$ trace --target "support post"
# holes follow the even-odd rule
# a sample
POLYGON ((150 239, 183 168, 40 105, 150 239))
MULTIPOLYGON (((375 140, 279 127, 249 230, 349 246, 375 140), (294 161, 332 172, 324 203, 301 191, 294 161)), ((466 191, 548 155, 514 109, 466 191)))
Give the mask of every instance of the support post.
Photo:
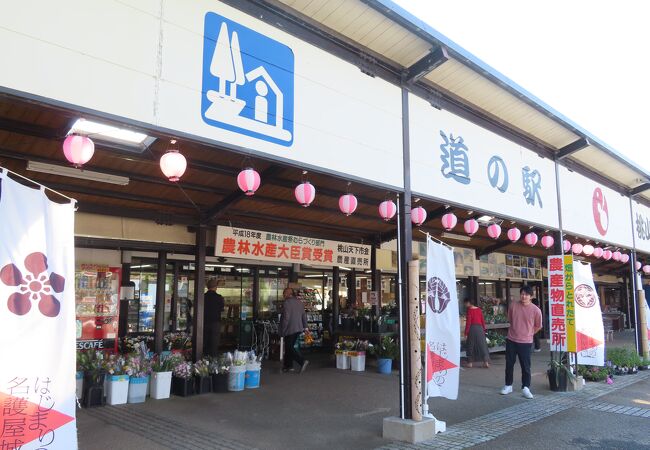
POLYGON ((408 262, 409 270, 409 305, 410 315, 409 319, 410 339, 410 353, 411 393, 411 402, 412 419, 416 421, 421 421, 423 408, 422 399, 422 362, 421 349, 420 316, 419 271, 419 260, 415 259, 408 262))
POLYGON ((648 339, 647 324, 649 319, 646 314, 646 310, 645 306, 646 302, 645 293, 641 286, 638 292, 638 297, 640 305, 639 309, 638 320, 639 324, 638 328, 641 330, 640 337, 641 356, 646 359, 650 359, 648 339))
POLYGON ((206 230, 205 226, 201 225, 197 228, 196 235, 195 272, 195 296, 193 320, 193 356, 195 361, 199 360, 203 357, 204 331, 204 303, 205 281, 206 236, 206 230))
POLYGON ((381 313, 381 304, 382 306, 381 298, 382 294, 381 283, 381 270, 377 270, 377 265, 376 256, 377 246, 373 245, 371 249, 371 275, 372 291, 377 292, 377 309, 376 313, 378 317, 381 313))
POLYGON ((356 307, 357 300, 356 291, 356 271, 354 268, 348 272, 347 277, 347 306, 349 310, 350 306, 356 307))
MULTIPOLYGON (((119 306, 118 331, 118 337, 122 338, 126 336, 128 332, 128 320, 129 302, 133 300, 133 295, 125 296, 125 289, 121 295, 119 306)), ((130 252, 127 256, 127 252, 123 252, 122 259, 121 284, 121 288, 130 288, 132 285, 130 280, 131 276, 131 259, 130 252)))
POLYGON ((253 321, 258 320, 259 313, 260 297, 260 280, 259 267, 255 267, 253 270, 253 293, 252 291, 253 299, 253 303, 252 307, 253 309, 252 313, 253 321))
POLYGON ((173 262, 173 273, 171 305, 171 331, 177 331, 178 323, 178 287, 180 267, 182 263, 177 261, 173 262))
POLYGON ((158 265, 157 278, 156 297, 155 314, 154 337, 154 352, 160 354, 163 349, 163 339, 165 324, 164 316, 165 312, 165 288, 166 266, 166 251, 158 251, 158 265))
POLYGON ((403 195, 399 197, 398 206, 398 263, 397 286, 397 302, 399 309, 400 351, 400 400, 401 418, 411 420, 412 416, 411 406, 412 402, 410 362, 410 318, 408 288, 408 263, 412 258, 412 232, 410 216, 410 194, 408 204, 403 195))
POLYGON ((332 329, 335 334, 339 324, 340 306, 339 288, 340 284, 340 270, 338 266, 334 266, 332 270, 332 310, 333 317, 332 320, 332 329))
POLYGON ((630 261, 630 276, 632 283, 632 295, 634 308, 635 340, 637 355, 640 351, 640 333, 646 334, 646 329, 640 329, 638 321, 640 306, 638 299, 637 290, 641 290, 642 288, 640 281, 637 276, 635 265, 637 259, 636 250, 636 239, 634 215, 634 207, 631 195, 629 199, 631 227, 633 231, 632 236, 632 240, 633 246, 630 261))

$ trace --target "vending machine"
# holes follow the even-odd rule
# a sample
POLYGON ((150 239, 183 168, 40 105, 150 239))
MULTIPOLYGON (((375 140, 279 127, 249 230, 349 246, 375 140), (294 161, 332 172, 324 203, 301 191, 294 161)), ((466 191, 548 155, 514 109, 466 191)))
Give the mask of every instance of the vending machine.
POLYGON ((98 349, 117 350, 118 340, 117 341, 119 308, 119 295, 121 271, 120 267, 112 267, 94 264, 82 264, 76 269, 75 282, 76 310, 76 336, 78 349, 98 349))

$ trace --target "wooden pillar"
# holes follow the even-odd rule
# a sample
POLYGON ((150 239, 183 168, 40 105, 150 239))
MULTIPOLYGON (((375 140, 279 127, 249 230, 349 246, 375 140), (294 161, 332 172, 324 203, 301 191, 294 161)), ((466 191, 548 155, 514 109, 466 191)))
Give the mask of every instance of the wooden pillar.
POLYGON ((377 269, 376 253, 377 247, 373 244, 371 251, 371 276, 372 290, 377 292, 377 297, 378 301, 376 314, 380 316, 382 302, 381 299, 382 295, 381 282, 381 270, 377 269))
POLYGON ((205 277, 206 238, 206 230, 205 226, 198 226, 196 233, 195 270, 195 296, 193 320, 193 356, 195 361, 201 360, 203 353, 204 309, 205 277))
POLYGON ((507 307, 509 307, 511 300, 511 281, 510 279, 506 279, 506 303, 507 307))
MULTIPOLYGON (((128 332, 128 323, 129 301, 128 297, 120 300, 119 305, 118 332, 118 337, 122 338, 126 336, 128 332)), ((127 262, 122 262, 121 279, 121 287, 131 287, 132 285, 130 279, 131 267, 130 256, 127 262)))
POLYGON ((419 260, 410 260, 408 265, 409 269, 409 309, 411 313, 417 320, 411 320, 409 324, 410 336, 410 362, 411 384, 411 405, 412 419, 418 421, 422 421, 422 403, 423 399, 422 392, 422 362, 420 342, 421 338, 420 333, 420 302, 419 287, 420 283, 419 276, 419 260))
POLYGON ((178 321, 178 288, 180 267, 182 263, 177 261, 173 262, 173 279, 171 305, 171 331, 177 331, 178 321))
POLYGON ((356 307, 356 271, 354 268, 348 272, 347 277, 347 285, 348 283, 347 292, 347 297, 348 305, 352 305, 356 307))
POLYGON ((164 316, 165 312, 165 288, 166 266, 166 251, 158 251, 158 258, 157 284, 156 293, 155 315, 154 332, 154 352, 160 354, 163 349, 163 339, 165 324, 164 316))
POLYGON ((253 274, 253 321, 258 320, 260 299, 260 280, 259 267, 252 268, 253 274))
POLYGON ((338 266, 334 266, 332 270, 332 274, 333 282, 331 294, 332 300, 333 330, 335 331, 338 327, 339 323, 340 305, 339 289, 340 283, 340 270, 338 266))

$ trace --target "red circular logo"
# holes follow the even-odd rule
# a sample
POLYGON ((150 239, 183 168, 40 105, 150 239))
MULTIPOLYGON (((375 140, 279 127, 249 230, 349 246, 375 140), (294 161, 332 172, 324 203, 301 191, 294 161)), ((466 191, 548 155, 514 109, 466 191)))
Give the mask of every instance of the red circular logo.
POLYGON ((596 227, 599 233, 603 236, 605 236, 608 230, 609 221, 608 218, 608 209, 607 202, 601 189, 598 186, 593 193, 592 202, 593 214, 596 227))
POLYGON ((574 293, 574 299, 576 303, 585 308, 589 308, 593 307, 596 303, 596 294, 594 290, 591 286, 585 284, 581 284, 576 287, 574 293))

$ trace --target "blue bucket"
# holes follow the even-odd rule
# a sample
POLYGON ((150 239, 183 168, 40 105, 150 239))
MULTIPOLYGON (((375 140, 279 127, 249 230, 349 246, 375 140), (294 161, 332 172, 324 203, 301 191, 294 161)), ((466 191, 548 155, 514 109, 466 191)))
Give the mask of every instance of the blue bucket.
POLYGON ((382 374, 391 374, 392 368, 392 359, 382 358, 378 358, 378 372, 382 374))
POLYGON ((240 391, 244 390, 245 385, 246 367, 244 366, 232 366, 229 373, 228 378, 228 391, 240 391))
POLYGON ((245 388, 250 389, 259 388, 260 384, 260 368, 255 370, 247 370, 245 373, 245 388))

